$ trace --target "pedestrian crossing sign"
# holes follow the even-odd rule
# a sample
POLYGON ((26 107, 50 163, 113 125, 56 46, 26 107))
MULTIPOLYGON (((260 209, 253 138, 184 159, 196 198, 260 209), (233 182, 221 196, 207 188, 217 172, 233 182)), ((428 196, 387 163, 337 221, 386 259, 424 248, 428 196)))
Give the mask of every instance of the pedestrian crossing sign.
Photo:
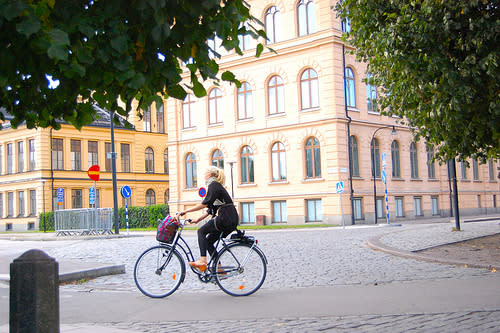
POLYGON ((344 186, 343 181, 341 181, 336 183, 336 193, 338 194, 343 193, 344 189, 344 186))

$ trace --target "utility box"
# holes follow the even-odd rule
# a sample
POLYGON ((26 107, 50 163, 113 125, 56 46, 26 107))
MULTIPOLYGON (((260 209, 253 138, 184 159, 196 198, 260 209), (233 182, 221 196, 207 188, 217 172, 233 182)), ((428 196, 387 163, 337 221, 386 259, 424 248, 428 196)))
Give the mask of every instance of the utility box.
POLYGON ((257 215, 256 218, 256 225, 261 226, 265 225, 266 216, 264 215, 257 215))

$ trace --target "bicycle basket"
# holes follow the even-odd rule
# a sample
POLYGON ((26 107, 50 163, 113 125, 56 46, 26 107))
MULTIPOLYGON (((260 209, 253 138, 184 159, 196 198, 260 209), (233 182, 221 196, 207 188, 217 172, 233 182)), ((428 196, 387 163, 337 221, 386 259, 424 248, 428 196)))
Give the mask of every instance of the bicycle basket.
POLYGON ((157 241, 165 243, 170 243, 172 242, 179 227, 179 223, 178 222, 175 218, 169 215, 167 216, 166 216, 164 220, 160 222, 157 228, 157 233, 156 237, 157 241))

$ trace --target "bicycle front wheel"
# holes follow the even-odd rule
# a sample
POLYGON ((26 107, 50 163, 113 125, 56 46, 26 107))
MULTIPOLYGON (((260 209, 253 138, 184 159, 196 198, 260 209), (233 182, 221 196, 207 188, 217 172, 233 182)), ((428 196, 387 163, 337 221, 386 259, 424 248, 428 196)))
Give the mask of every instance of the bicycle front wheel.
POLYGON ((177 290, 184 278, 185 274, 185 264, 183 259, 177 250, 172 250, 172 247, 168 245, 160 245, 151 248, 142 253, 137 260, 134 270, 134 280, 139 290, 145 295, 154 298, 162 298, 170 295, 177 290))
POLYGON ((254 248, 249 244, 243 243, 234 243, 223 249, 217 257, 214 268, 215 272, 216 282, 221 289, 226 293, 233 296, 247 296, 252 294, 260 288, 265 280, 267 269, 266 261, 262 253, 254 248))

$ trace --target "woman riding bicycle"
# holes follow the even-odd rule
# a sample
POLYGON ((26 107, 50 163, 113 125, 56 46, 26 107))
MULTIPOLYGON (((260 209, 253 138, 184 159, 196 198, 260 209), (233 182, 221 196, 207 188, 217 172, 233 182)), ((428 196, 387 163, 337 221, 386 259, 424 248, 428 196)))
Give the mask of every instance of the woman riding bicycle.
POLYGON ((207 211, 197 219, 192 220, 192 223, 197 223, 203 220, 211 214, 212 218, 198 230, 198 242, 200 250, 200 260, 188 263, 189 265, 203 271, 207 269, 207 249, 212 258, 215 254, 214 243, 218 240, 221 234, 225 237, 235 230, 238 224, 239 216, 231 198, 224 186, 225 180, 225 176, 223 170, 211 165, 205 173, 205 179, 207 187, 207 193, 203 201, 195 206, 184 211, 178 214, 182 216, 187 213, 196 211, 207 208, 207 211))

